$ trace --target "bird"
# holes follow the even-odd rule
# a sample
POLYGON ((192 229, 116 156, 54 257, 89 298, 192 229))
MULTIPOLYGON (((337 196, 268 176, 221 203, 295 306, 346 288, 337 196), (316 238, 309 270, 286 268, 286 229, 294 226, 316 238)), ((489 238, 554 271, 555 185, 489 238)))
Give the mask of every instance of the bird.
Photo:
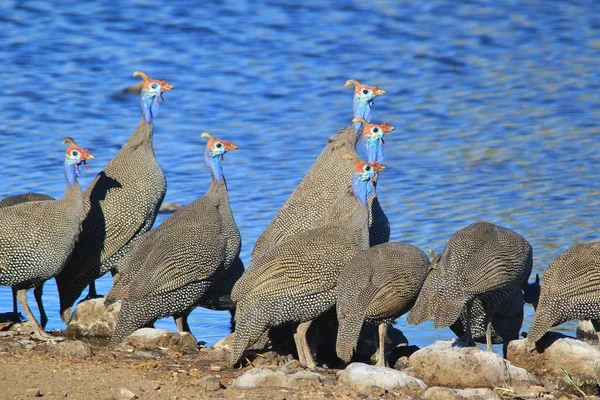
POLYGON ((120 278, 106 298, 122 298, 123 302, 112 338, 112 342, 119 342, 137 329, 145 326, 159 318, 171 315, 176 316, 179 331, 189 331, 187 317, 192 309, 198 305, 216 308, 230 305, 231 301, 222 298, 222 285, 231 288, 243 269, 239 256, 241 247, 241 237, 230 208, 227 187, 221 164, 225 153, 239 148, 230 141, 219 140, 208 133, 203 133, 202 137, 208 140, 204 153, 204 160, 212 178, 210 186, 205 195, 175 212, 158 227, 142 235, 119 263, 120 278))
MULTIPOLYGON (((0 201, 0 208, 7 207, 17 204, 35 201, 55 200, 53 197, 45 194, 37 193, 27 193, 9 196, 1 200, 0 201)), ((42 328, 45 328, 48 320, 42 301, 43 289, 43 282, 42 284, 34 288, 34 295, 40 314, 40 319, 39 323, 42 328)), ((17 289, 12 286, 13 312, 13 320, 18 322, 20 320, 17 305, 17 289)))
MULTIPOLYGON (((418 324, 433 316, 435 327, 445 327, 455 323, 465 307, 465 332, 460 341, 468 345, 474 345, 472 330, 473 302, 478 299, 486 305, 484 322, 487 350, 492 351, 491 325, 495 315, 502 306, 509 292, 523 288, 526 284, 532 269, 532 247, 522 236, 510 229, 484 221, 479 221, 459 230, 451 237, 442 253, 432 260, 425 283, 408 317, 408 323, 418 324)), ((515 315, 515 324, 521 325, 523 315, 515 315)), ((522 298, 520 304, 522 314, 522 298)))
POLYGON ((388 326, 397 318, 409 311, 413 305, 425 280, 430 263, 426 254, 415 246, 400 242, 387 242, 369 248, 360 252, 340 272, 336 287, 336 311, 339 324, 336 343, 336 352, 339 358, 348 363, 353 355, 364 321, 378 325, 379 343, 377 366, 387 366, 384 345, 388 326))
MULTIPOLYGON (((356 145, 360 137, 359 133, 361 122, 355 122, 355 127, 351 124, 329 138, 328 142, 310 169, 279 210, 256 242, 251 255, 252 259, 258 258, 264 253, 288 240, 296 235, 305 231, 323 226, 330 209, 337 199, 347 191, 347 182, 352 178, 353 164, 342 158, 345 153, 356 153, 356 145)), ((355 80, 348 80, 344 87, 355 86, 353 101, 354 117, 360 117, 369 122, 371 114, 371 108, 376 97, 385 94, 385 90, 378 87, 361 84, 355 80)), ((372 230, 385 230, 380 236, 386 236, 389 240, 389 223, 378 202, 374 202, 374 207, 380 208, 373 213, 372 230)))
POLYGON ((34 330, 34 337, 41 339, 51 338, 32 314, 27 302, 27 290, 40 286, 47 280, 53 277, 62 269, 72 250, 81 228, 81 223, 85 214, 82 191, 77 179, 81 172, 80 167, 94 157, 89 151, 78 146, 72 138, 65 138, 63 144, 68 144, 63 167, 67 183, 65 193, 61 199, 53 200, 25 202, 6 207, 0 208, 0 277, 0 285, 13 286, 17 291, 17 299, 34 330))
POLYGON ((373 182, 378 173, 384 170, 384 166, 376 162, 370 163, 358 160, 357 154, 347 153, 343 157, 354 164, 353 174, 343 195, 351 200, 340 198, 332 207, 330 218, 325 225, 298 234, 259 257, 254 259, 246 271, 234 286, 231 296, 236 305, 234 340, 229 363, 234 366, 242 356, 245 350, 250 348, 272 327, 288 323, 299 323, 294 338, 301 363, 314 370, 316 364, 306 338, 306 333, 312 321, 335 306, 335 288, 339 271, 360 251, 369 247, 368 234, 367 197, 374 190, 373 182))
POLYGON ((541 287, 539 300, 532 323, 526 338, 526 347, 532 351, 536 348, 536 344, 548 330, 567 321, 589 319, 596 321, 600 319, 600 241, 577 244, 559 255, 545 270, 541 287))
POLYGON ((96 177, 84 193, 85 210, 86 214, 82 226, 82 230, 69 261, 65 267, 55 278, 59 295, 61 319, 66 323, 70 322, 71 308, 87 285, 91 286, 89 297, 96 297, 94 280, 108 272, 116 273, 118 261, 131 246, 135 239, 152 227, 166 192, 167 183, 163 172, 155 158, 153 146, 154 119, 157 115, 163 92, 174 89, 168 82, 153 79, 144 73, 136 71, 134 75, 142 78, 144 83, 140 96, 142 119, 126 143, 108 164, 96 177))

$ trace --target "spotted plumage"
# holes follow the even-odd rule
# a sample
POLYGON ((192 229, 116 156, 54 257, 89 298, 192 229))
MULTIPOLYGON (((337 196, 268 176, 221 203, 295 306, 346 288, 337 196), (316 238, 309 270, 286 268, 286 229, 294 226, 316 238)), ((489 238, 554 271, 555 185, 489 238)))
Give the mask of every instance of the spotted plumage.
POLYGON ((225 180, 221 165, 224 153, 238 148, 235 144, 216 139, 206 133, 202 136, 209 139, 204 152, 205 161, 212 177, 211 185, 204 196, 177 211, 157 228, 142 235, 119 264, 120 277, 107 297, 108 303, 122 297, 123 302, 112 340, 117 343, 136 330, 162 317, 171 315, 182 319, 178 321, 178 329, 188 330, 187 316, 194 307, 199 306, 221 309, 230 309, 232 305, 228 292, 243 270, 243 265, 239 258, 241 238, 230 208, 225 180))
MULTIPOLYGON (((70 312, 72 306, 87 286, 91 285, 91 295, 93 295, 93 281, 109 271, 115 272, 118 261, 129 249, 136 238, 151 228, 154 222, 166 191, 166 179, 154 156, 153 141, 154 126, 152 120, 147 122, 143 103, 142 105, 143 117, 136 129, 122 148, 97 176, 84 193, 85 209, 86 215, 82 225, 82 231, 68 263, 56 278, 60 301, 61 318, 67 323, 70 319, 70 312)), ((135 73, 144 79, 145 84, 158 84, 161 90, 153 92, 156 102, 163 91, 173 89, 167 82, 153 80, 142 73, 135 73)), ((142 90, 142 98, 147 97, 149 92, 142 90)), ((150 115, 155 115, 157 111, 152 108, 150 115)))
POLYGON ((377 365, 386 366, 384 343, 388 325, 397 318, 410 310, 418 295, 427 273, 430 262, 426 255, 416 247, 405 243, 388 242, 363 250, 354 257, 348 265, 341 270, 337 281, 336 294, 337 302, 336 306, 339 325, 336 346, 336 352, 343 361, 349 362, 356 347, 363 322, 367 322, 379 325, 379 348, 377 365))
POLYGON ((537 341, 551 328, 558 325, 571 320, 580 320, 587 319, 600 320, 600 241, 575 245, 560 255, 549 265, 544 274, 539 300, 527 338, 528 347, 533 349, 537 341))
MULTIPOLYGON (((24 193, 26 194, 12 195, 0 200, 0 208, 7 207, 17 204, 36 201, 55 200, 54 198, 48 195, 37 193, 24 193)), ((42 301, 43 289, 43 284, 34 288, 34 296, 40 312, 40 319, 39 323, 42 328, 45 328, 48 320, 42 301)), ((16 322, 20 319, 17 306, 17 291, 16 287, 12 287, 13 305, 13 317, 16 322)))
MULTIPOLYGON (((456 322, 466 307, 464 342, 472 343, 471 323, 473 302, 478 299, 486 306, 485 319, 483 324, 486 328, 486 342, 490 352, 492 343, 491 332, 491 322, 510 292, 515 293, 526 285, 532 266, 532 250, 530 244, 521 236, 512 230, 485 222, 477 222, 458 231, 451 238, 442 253, 432 261, 426 281, 408 318, 409 323, 421 323, 433 315, 435 327, 450 326, 456 322)), ((522 297, 514 317, 519 327, 522 320, 522 297)))
MULTIPOLYGON (((347 182, 351 179, 353 164, 342 157, 345 153, 355 153, 358 140, 360 135, 354 126, 350 125, 331 137, 311 168, 277 213, 266 229, 260 236, 255 244, 252 254, 253 259, 258 258, 263 254, 299 234, 308 230, 324 226, 328 221, 331 208, 347 190, 347 182)), ((353 85, 357 88, 354 95, 354 116, 370 121, 370 111, 373 101, 377 96, 386 93, 381 89, 358 84, 355 80, 351 80, 346 83, 347 87, 353 85), (362 95, 362 89, 367 90, 367 95, 362 95)), ((379 243, 389 240, 389 222, 375 196, 369 202, 371 220, 369 225, 371 237, 377 239, 379 243)), ((346 205, 345 210, 351 210, 346 205)), ((356 123, 360 127, 360 122, 356 123)))
POLYGON ((65 154, 64 171, 67 182, 67 186, 64 196, 58 200, 52 200, 25 202, 6 207, 0 208, 0 277, 0 285, 9 285, 17 290, 17 298, 27 317, 33 324, 38 338, 48 338, 42 327, 32 314, 27 302, 26 293, 28 289, 42 286, 44 282, 57 274, 63 267, 72 250, 81 226, 81 222, 84 216, 84 206, 82 192, 77 180, 80 173, 80 166, 93 157, 88 151, 77 146, 72 139, 68 138, 63 142, 69 145, 65 154))
POLYGON ((332 208, 331 218, 326 225, 298 234, 255 259, 234 287, 231 298, 236 302, 236 326, 230 363, 235 364, 246 349, 251 348, 265 333, 269 328, 287 323, 300 323, 295 338, 301 363, 312 368, 315 364, 311 351, 306 340, 306 332, 312 321, 335 305, 335 288, 339 271, 360 251, 368 248, 368 220, 366 202, 377 172, 384 168, 377 163, 358 162, 352 156, 345 156, 352 162, 354 172, 352 176, 352 190, 347 189, 332 208))

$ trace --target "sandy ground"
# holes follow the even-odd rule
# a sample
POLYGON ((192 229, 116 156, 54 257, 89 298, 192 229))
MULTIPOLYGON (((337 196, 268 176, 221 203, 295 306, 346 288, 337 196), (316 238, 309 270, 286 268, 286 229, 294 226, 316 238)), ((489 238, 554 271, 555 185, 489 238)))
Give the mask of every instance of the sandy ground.
MULTIPOLYGON (((239 390, 232 387, 234 379, 249 370, 252 366, 236 369, 227 367, 225 360, 215 356, 215 350, 201 349, 184 353, 169 349, 137 350, 121 346, 114 347, 91 344, 93 355, 87 357, 66 355, 57 350, 56 343, 35 341, 24 335, 7 335, 0 336, 0 399, 29 399, 37 397, 48 399, 133 399, 208 399, 213 398, 236 399, 307 399, 408 398, 400 393, 377 392, 360 394, 352 392, 336 383, 335 369, 319 368, 318 372, 325 378, 323 382, 302 381, 299 389, 269 388, 265 389, 239 390), (212 385, 204 382, 202 377, 213 376, 212 385)), ((302 370, 297 361, 273 355, 270 361, 266 358, 256 358, 255 365, 261 362, 265 365, 277 358, 275 364, 288 363, 291 370, 302 370)))

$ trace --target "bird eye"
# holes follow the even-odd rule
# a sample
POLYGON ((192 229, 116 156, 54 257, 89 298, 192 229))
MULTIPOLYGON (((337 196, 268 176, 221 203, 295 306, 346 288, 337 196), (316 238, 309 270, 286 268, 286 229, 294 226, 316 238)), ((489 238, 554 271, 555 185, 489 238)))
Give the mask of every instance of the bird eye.
POLYGON ((157 89, 158 88, 158 84, 154 83, 153 83, 149 86, 153 89, 157 89))
POLYGON ((222 144, 221 143, 217 143, 216 146, 217 148, 221 148, 222 146, 222 144))
POLYGON ((73 155, 71 156, 77 157, 79 154, 79 152, 75 150, 73 150, 71 154, 73 155))
POLYGON ((362 93, 366 95, 367 94, 370 92, 366 89, 363 89, 362 93))
POLYGON ((365 171, 370 171, 371 169, 372 168, 368 165, 364 167, 365 171))
POLYGON ((379 128, 375 127, 376 128, 373 128, 372 132, 374 133, 378 133, 379 132, 379 128))

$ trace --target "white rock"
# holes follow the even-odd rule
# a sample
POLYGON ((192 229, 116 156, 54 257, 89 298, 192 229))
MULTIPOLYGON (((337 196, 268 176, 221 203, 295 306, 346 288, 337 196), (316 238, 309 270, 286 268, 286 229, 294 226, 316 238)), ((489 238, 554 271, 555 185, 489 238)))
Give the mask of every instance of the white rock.
POLYGON ((515 366, 495 353, 484 351, 476 347, 465 347, 454 345, 455 341, 438 341, 417 351, 409 359, 409 364, 414 370, 415 375, 431 386, 441 386, 455 388, 489 388, 510 386, 511 387, 527 387, 538 384, 537 380, 524 369, 515 366))
POLYGON ((422 398, 428 400, 463 400, 461 399, 477 400, 500 399, 500 397, 492 390, 488 388, 460 389, 455 389, 443 387, 439 387, 431 387, 424 393, 422 398))
POLYGON ((272 387, 297 388, 297 384, 295 380, 291 380, 288 375, 281 371, 274 371, 267 368, 258 367, 252 369, 235 379, 232 386, 237 389, 252 389, 272 387))
POLYGON ((427 385, 420 380, 412 377, 405 373, 405 372, 383 367, 378 367, 360 363, 351 363, 345 370, 338 372, 338 384, 349 386, 355 390, 360 391, 368 390, 372 386, 377 386, 389 391, 401 389, 407 389, 421 392, 427 390, 427 385))
POLYGON ((112 304, 108 307, 104 307, 104 298, 96 298, 80 302, 76 308, 67 327, 68 333, 79 337, 83 336, 90 337, 110 337, 112 334, 116 325, 121 305, 120 301, 112 304))
POLYGON ((538 348, 543 351, 534 350, 530 352, 526 348, 526 340, 517 340, 510 342, 507 351, 507 358, 516 365, 524 368, 539 376, 546 386, 562 388, 570 385, 565 375, 565 371, 569 373, 577 385, 582 386, 590 385, 593 389, 597 384, 594 371, 600 375, 600 351, 598 347, 576 339, 567 337, 557 332, 548 332, 538 343, 538 348))
POLYGON ((142 328, 137 330, 123 340, 122 344, 124 345, 131 344, 137 348, 146 349, 152 349, 158 347, 170 348, 182 351, 192 350, 196 348, 197 341, 193 335, 187 332, 170 332, 164 329, 148 328, 142 328))

